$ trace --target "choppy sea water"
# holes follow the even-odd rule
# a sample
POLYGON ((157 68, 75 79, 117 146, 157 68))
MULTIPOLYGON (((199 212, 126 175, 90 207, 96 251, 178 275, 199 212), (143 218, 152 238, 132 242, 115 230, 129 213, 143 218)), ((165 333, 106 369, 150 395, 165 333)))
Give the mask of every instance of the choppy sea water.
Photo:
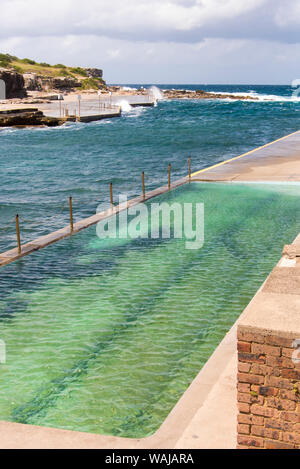
POLYGON ((205 203, 205 241, 202 250, 187 250, 184 239, 145 239, 99 240, 93 227, 0 269, 0 339, 6 343, 6 365, 0 365, 0 419, 23 423, 129 437, 142 437, 155 432, 248 303, 279 258, 284 244, 292 242, 300 227, 299 184, 220 184, 190 183, 157 198, 154 202, 205 203))
POLYGON ((172 163, 172 176, 176 178, 187 174, 187 157, 192 156, 192 169, 199 169, 231 157, 285 135, 300 128, 300 107, 299 98, 292 95, 295 90, 290 86, 220 85, 158 85, 162 88, 204 89, 209 91, 229 93, 244 93, 259 97, 259 101, 203 100, 161 101, 156 108, 136 108, 124 113, 122 118, 108 120, 87 124, 74 124, 58 128, 46 129, 0 129, 0 252, 14 247, 16 243, 14 216, 19 213, 23 243, 68 224, 68 196, 73 196, 75 220, 94 214, 98 204, 109 200, 109 183, 113 182, 115 196, 120 193, 135 196, 141 192, 141 172, 145 170, 147 190, 166 183, 168 163, 172 163))

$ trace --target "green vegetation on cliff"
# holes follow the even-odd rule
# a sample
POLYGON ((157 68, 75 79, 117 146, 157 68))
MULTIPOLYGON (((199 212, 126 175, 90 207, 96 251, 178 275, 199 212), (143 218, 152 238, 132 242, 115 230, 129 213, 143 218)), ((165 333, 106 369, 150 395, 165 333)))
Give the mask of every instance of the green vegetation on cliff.
POLYGON ((89 76, 87 69, 80 67, 71 67, 61 64, 50 65, 49 63, 43 62, 39 63, 31 59, 27 58, 21 59, 13 55, 0 53, 0 67, 12 69, 21 74, 30 73, 34 73, 41 76, 48 77, 70 77, 80 81, 82 84, 81 89, 97 89, 101 86, 105 85, 105 81, 100 77, 89 76))

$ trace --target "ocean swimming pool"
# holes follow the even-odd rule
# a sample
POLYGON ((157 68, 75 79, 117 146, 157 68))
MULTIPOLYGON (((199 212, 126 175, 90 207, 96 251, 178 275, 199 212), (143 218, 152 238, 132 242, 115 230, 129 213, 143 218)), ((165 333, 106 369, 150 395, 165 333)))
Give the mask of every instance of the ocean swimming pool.
POLYGON ((16 262, 0 269, 0 339, 6 341, 7 363, 0 366, 0 419, 17 422, 128 437, 143 437, 155 432, 245 307, 280 257, 283 245, 292 242, 300 230, 299 184, 249 184, 191 183, 160 196, 154 202, 205 202, 205 244, 198 251, 185 249, 185 239, 142 239, 105 242, 97 238, 95 226, 16 262))

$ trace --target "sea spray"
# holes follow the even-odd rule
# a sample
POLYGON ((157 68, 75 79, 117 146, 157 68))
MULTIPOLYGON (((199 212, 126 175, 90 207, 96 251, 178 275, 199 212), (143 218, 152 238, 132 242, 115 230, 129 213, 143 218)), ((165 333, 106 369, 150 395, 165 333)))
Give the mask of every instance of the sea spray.
POLYGON ((128 101, 124 100, 121 101, 116 104, 121 107, 122 112, 130 112, 132 110, 132 106, 130 105, 128 101))
POLYGON ((152 86, 150 89, 151 94, 152 94, 156 101, 157 100, 163 100, 164 98, 162 93, 159 88, 155 87, 157 86, 152 86))

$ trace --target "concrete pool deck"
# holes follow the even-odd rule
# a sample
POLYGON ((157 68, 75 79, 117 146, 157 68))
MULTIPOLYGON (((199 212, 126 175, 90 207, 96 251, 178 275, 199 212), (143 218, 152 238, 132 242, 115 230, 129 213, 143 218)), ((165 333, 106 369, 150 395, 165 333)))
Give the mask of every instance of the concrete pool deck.
MULTIPOLYGON (((236 448, 237 434, 237 394, 236 385, 237 367, 236 336, 238 323, 247 323, 249 316, 257 318, 257 324, 266 323, 262 318, 261 311, 267 311, 268 318, 274 319, 276 327, 281 327, 290 313, 292 315, 293 327, 300 331, 300 324, 294 322, 295 314, 300 310, 299 279, 300 257, 300 235, 292 245, 285 248, 283 257, 232 328, 226 335, 220 344, 155 434, 144 439, 129 439, 6 422, 0 422, 0 448, 69 448, 140 449, 144 448, 185 449, 227 449, 236 448), (297 268, 287 271, 281 267, 292 265, 297 268), (294 288, 293 292, 287 292, 287 288, 294 288)), ((283 182, 300 181, 300 131, 231 160, 192 174, 192 181, 204 180, 209 181, 276 181, 283 182)), ((70 235, 70 228, 67 227, 24 246, 24 255, 39 249, 70 235)), ((74 233, 94 224, 108 215, 102 213, 81 221, 74 224, 74 233)), ((0 255, 0 266, 19 258, 17 250, 12 250, 0 255)), ((168 185, 146 194, 146 200, 168 191, 168 185)), ((141 196, 124 205, 117 207, 116 211, 123 210, 144 200, 141 196)), ((172 183, 171 189, 189 182, 188 177, 172 183)))
POLYGON ((255 149, 231 159, 203 169, 192 174, 192 180, 197 181, 210 181, 214 182, 219 181, 254 181, 258 182, 267 181, 287 182, 300 181, 300 130, 263 146, 255 149))

